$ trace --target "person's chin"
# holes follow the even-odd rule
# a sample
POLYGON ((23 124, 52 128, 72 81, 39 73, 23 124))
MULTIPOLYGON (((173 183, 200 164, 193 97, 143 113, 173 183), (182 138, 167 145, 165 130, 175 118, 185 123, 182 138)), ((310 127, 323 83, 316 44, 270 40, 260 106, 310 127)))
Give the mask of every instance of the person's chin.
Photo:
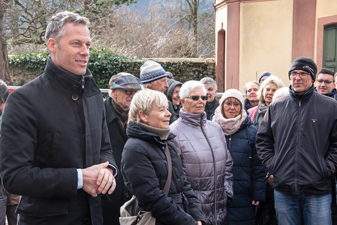
POLYGON ((325 90, 320 89, 319 92, 319 93, 324 95, 329 93, 325 90))
POLYGON ((166 121, 162 123, 161 128, 164 129, 169 129, 169 121, 166 122, 166 121))

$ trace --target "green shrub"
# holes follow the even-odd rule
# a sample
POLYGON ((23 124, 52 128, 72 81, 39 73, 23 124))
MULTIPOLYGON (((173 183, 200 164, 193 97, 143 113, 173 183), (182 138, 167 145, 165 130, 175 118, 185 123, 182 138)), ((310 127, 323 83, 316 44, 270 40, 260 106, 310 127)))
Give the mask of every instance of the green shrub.
MULTIPOLYGON (((132 74, 139 78, 141 65, 146 61, 140 58, 122 56, 114 54, 106 49, 96 50, 92 49, 90 52, 90 59, 88 64, 88 68, 92 73, 95 81, 99 87, 104 89, 109 88, 108 83, 112 75, 114 75, 120 72, 127 72, 132 74)), ((167 62, 161 62, 165 70, 171 72, 176 80, 183 82, 190 80, 199 80, 206 76, 209 76, 215 79, 215 73, 214 62, 209 63, 205 62, 177 61, 171 61, 167 62)), ((35 71, 39 74, 43 73, 49 54, 48 52, 44 53, 33 53, 15 56, 9 58, 9 62, 10 66, 23 68, 35 71)))

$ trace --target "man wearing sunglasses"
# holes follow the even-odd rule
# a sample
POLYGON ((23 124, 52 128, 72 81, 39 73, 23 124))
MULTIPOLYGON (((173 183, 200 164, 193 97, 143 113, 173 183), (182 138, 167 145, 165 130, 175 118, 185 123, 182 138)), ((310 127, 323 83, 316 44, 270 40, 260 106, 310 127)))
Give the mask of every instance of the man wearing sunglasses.
MULTIPOLYGON (((106 112, 106 118, 110 139, 111 145, 114 149, 113 154, 118 168, 120 168, 121 156, 124 146, 127 140, 126 131, 125 133, 128 118, 129 107, 134 96, 137 91, 141 90, 141 86, 139 82, 139 79, 128 73, 122 72, 111 77, 109 84, 111 90, 109 94, 110 96, 105 100, 104 105, 106 112)), ((102 196, 102 203, 103 223, 104 225, 111 224, 119 224, 120 208, 132 196, 124 184, 122 176, 117 176, 116 181, 116 189, 107 199, 105 195, 102 196)))
POLYGON ((325 95, 329 97, 335 97, 336 93, 334 75, 334 71, 331 70, 326 68, 322 68, 319 73, 318 77, 316 81, 316 88, 317 92, 323 95, 325 95))
POLYGON ((289 96, 282 97, 270 105, 264 117, 257 133, 256 146, 259 157, 268 170, 274 177, 274 189, 275 207, 278 224, 285 225, 303 224, 332 224, 331 215, 331 203, 332 199, 331 178, 336 171, 337 161, 337 103, 334 99, 323 96, 315 91, 314 84, 317 68, 315 63, 311 58, 301 57, 294 60, 289 71, 289 78, 291 82, 289 89, 289 96))

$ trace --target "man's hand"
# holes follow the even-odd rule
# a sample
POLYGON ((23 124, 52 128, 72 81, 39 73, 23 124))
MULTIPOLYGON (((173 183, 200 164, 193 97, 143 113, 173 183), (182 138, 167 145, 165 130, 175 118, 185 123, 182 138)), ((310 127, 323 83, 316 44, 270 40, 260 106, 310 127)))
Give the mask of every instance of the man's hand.
POLYGON ((98 189, 98 193, 100 193, 104 194, 109 190, 108 194, 112 194, 115 189, 116 185, 116 183, 115 178, 114 178, 112 169, 108 168, 102 168, 99 172, 96 184, 99 186, 98 189))
POLYGON ((83 169, 82 170, 83 181, 83 185, 82 189, 94 197, 97 197, 98 188, 101 183, 97 184, 98 178, 101 170, 108 167, 109 163, 110 162, 106 162, 104 163, 99 164, 83 169))
POLYGON ((270 175, 267 180, 267 181, 272 188, 273 188, 273 186, 274 176, 272 175, 270 175))
POLYGON ((202 225, 202 222, 201 221, 197 221, 197 225, 202 225))

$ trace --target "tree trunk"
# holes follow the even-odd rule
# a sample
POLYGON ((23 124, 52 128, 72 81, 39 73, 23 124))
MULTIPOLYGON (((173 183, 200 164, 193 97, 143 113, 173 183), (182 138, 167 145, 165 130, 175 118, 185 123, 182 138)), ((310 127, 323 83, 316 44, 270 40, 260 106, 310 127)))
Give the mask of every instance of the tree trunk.
POLYGON ((0 0, 0 78, 8 84, 12 84, 10 76, 10 72, 9 68, 8 57, 7 44, 6 40, 4 36, 4 18, 9 0, 0 0))

